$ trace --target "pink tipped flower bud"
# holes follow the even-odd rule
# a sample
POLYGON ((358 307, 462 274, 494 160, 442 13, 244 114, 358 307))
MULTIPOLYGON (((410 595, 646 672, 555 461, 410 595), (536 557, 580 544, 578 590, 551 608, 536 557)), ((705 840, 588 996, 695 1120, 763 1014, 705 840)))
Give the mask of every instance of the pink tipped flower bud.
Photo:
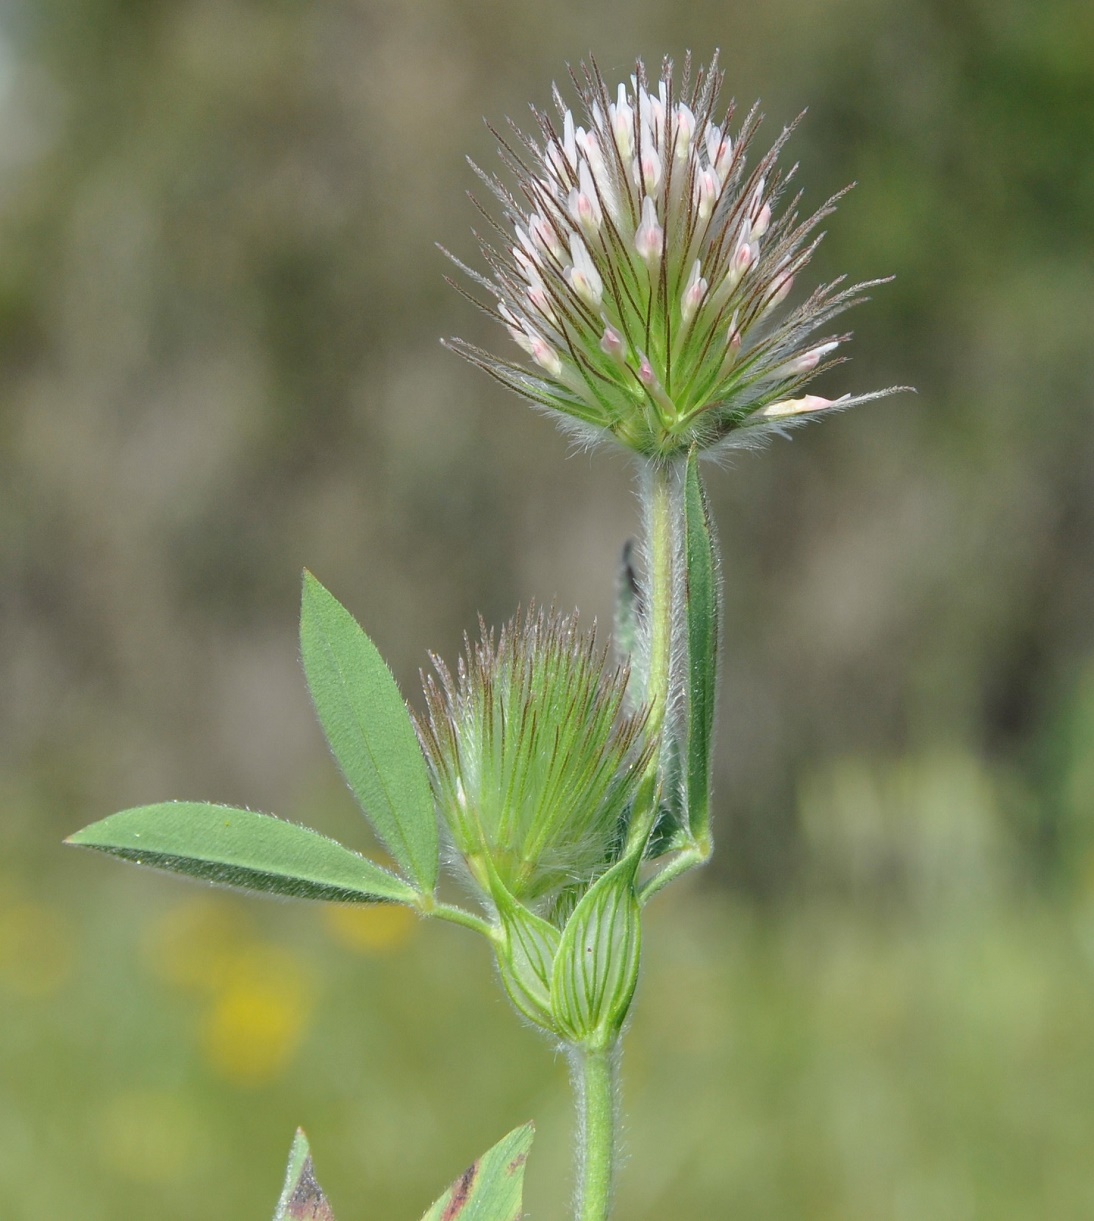
POLYGON ((528 226, 528 233, 533 244, 542 253, 549 254, 557 259, 562 257, 564 249, 552 224, 541 213, 535 213, 529 217, 528 226))
POLYGON ((661 159, 653 143, 648 127, 642 126, 640 155, 632 162, 632 176, 636 186, 648 195, 657 195, 663 173, 661 159))
POLYGON ((587 236, 592 236, 599 232, 602 222, 602 212, 588 163, 583 160, 579 168, 579 185, 570 192, 568 203, 570 214, 587 236))
POLYGON ((726 377, 734 368, 742 346, 742 338, 738 323, 738 311, 735 311, 726 333, 726 347, 721 366, 719 376, 726 377))
POLYGON ((605 327, 600 343, 600 347, 603 352, 621 365, 625 362, 626 346, 622 337, 611 325, 605 327))
POLYGON ((732 158, 732 142, 730 136, 715 124, 709 124, 706 130, 706 146, 710 166, 718 173, 719 177, 724 179, 732 158))
POLYGON ((537 280, 528 287, 527 293, 528 301, 540 316, 552 323, 556 320, 550 297, 545 286, 542 281, 537 280))
POLYGON ((752 245, 746 238, 740 242, 735 252, 726 275, 726 286, 731 289, 739 283, 754 261, 754 251, 752 245))
POLYGON ((664 233, 658 222, 654 200, 647 194, 643 199, 642 219, 635 233, 635 248, 640 257, 651 267, 659 261, 663 250, 664 240, 664 233))
POLYGON ((773 290, 763 310, 763 316, 774 309, 786 299, 790 292, 794 282, 794 277, 792 273, 787 273, 780 278, 776 279, 773 290))
POLYGON ((700 260, 696 259, 694 263, 681 299, 681 314, 685 324, 691 321, 706 297, 708 290, 708 282, 701 274, 701 267, 700 260))
POLYGON ((764 236, 770 226, 772 215, 770 204, 765 201, 760 208, 752 222, 752 232, 754 237, 757 238, 764 236))
POLYGON ((721 184, 716 172, 708 168, 699 170, 695 177, 693 191, 697 215, 702 222, 708 220, 712 214, 715 203, 721 189, 721 184))
POLYGON ((548 342, 540 336, 534 336, 531 340, 531 354, 534 360, 552 376, 557 378, 562 370, 562 364, 558 354, 548 342))
POLYGON ((503 303, 498 306, 498 311, 505 324, 508 334, 529 356, 533 355, 533 341, 524 328, 522 323, 508 306, 503 303))
POLYGON ((805 352, 782 365, 773 373, 772 377, 782 379, 799 376, 814 370, 823 358, 839 346, 838 341, 830 341, 805 352))

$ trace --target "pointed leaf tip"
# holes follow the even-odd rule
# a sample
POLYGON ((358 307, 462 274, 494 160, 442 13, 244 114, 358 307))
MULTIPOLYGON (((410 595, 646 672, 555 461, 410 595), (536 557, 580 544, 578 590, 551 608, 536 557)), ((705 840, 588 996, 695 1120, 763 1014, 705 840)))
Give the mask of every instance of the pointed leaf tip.
POLYGON ((303 580, 301 623, 301 648, 305 673, 319 720, 331 749, 357 801, 391 855, 424 892, 433 893, 438 877, 439 851, 433 800, 426 768, 410 716, 393 676, 374 645, 346 609, 305 569, 303 580))
POLYGON ((168 802, 121 811, 70 835, 65 843, 90 848, 136 863, 226 886, 279 894, 286 897, 339 902, 395 902, 415 904, 419 896, 406 882, 362 856, 311 829, 256 812, 206 803, 168 802))
POLYGON ((313 1163, 307 1139, 302 1129, 298 1129, 290 1152, 284 1186, 273 1221, 335 1221, 334 1214, 328 1201, 315 1176, 313 1163))

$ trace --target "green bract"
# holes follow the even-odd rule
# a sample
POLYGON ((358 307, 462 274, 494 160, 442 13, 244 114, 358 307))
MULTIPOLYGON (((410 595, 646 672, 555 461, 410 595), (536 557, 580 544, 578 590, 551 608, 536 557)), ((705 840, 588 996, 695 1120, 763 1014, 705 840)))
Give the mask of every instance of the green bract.
POLYGON ((468 646, 455 678, 441 660, 433 658, 440 681, 425 679, 428 715, 417 722, 437 802, 455 843, 479 886, 492 897, 500 884, 514 899, 531 904, 557 897, 569 888, 581 889, 608 865, 648 756, 642 738, 645 712, 622 716, 628 674, 625 667, 606 672, 604 656, 591 636, 580 634, 573 618, 533 611, 513 619, 496 638, 483 627, 481 642, 468 646))
POLYGON ((532 363, 528 368, 456 339, 449 345, 523 397, 562 414, 562 421, 587 441, 613 437, 627 448, 654 459, 700 447, 741 445, 827 409, 846 407, 891 391, 832 399, 800 393, 850 335, 814 335, 879 280, 844 287, 843 278, 819 288, 789 313, 779 309, 820 240, 815 227, 834 210, 839 194, 802 220, 797 211, 798 195, 783 213, 776 212, 791 172, 782 176, 775 162, 792 129, 786 128, 768 153, 750 170, 745 157, 761 118, 754 106, 735 135, 729 131, 732 109, 719 120, 717 106, 723 77, 715 60, 692 79, 688 59, 678 88, 669 60, 652 86, 640 60, 629 86, 620 83, 614 101, 594 61, 572 74, 585 113, 578 121, 555 89, 560 127, 538 111, 539 141, 514 129, 511 138, 498 137, 503 160, 516 181, 516 193, 501 178, 478 171, 504 210, 503 246, 481 242, 491 278, 458 264, 494 301, 479 304, 501 322, 532 363))

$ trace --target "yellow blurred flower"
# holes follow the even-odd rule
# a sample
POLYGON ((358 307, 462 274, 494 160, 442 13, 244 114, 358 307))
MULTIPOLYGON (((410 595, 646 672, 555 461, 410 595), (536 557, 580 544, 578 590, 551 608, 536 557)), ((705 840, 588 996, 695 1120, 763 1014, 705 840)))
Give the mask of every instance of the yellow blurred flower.
POLYGON ((248 914, 239 902, 227 896, 198 895, 175 905, 150 927, 144 937, 142 948, 147 965, 158 978, 181 990, 205 992, 229 985, 238 958, 252 943, 251 922, 248 914))
POLYGON ((410 909, 392 904, 348 905, 324 905, 323 919, 327 932, 339 945, 359 953, 369 955, 380 955, 391 952, 405 945, 413 935, 417 926, 417 917, 410 909))
POLYGON ((294 1056, 307 1025, 313 1005, 313 990, 306 967, 298 957, 279 947, 256 944, 239 955, 233 967, 230 980, 218 989, 202 1025, 201 1042, 205 1058, 217 1074, 237 1085, 251 1087, 263 1085, 279 1076, 294 1056))

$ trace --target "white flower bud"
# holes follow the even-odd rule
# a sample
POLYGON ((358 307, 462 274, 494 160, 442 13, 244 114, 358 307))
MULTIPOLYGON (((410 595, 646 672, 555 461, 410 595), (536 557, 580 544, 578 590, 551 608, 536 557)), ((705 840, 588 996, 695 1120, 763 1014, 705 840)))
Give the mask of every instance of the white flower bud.
POLYGON ((568 203, 570 214, 587 236, 592 236, 599 232, 602 221, 602 212, 588 163, 583 160, 579 167, 579 185, 570 192, 568 203))
POLYGON ((640 145, 639 156, 635 158, 632 164, 632 176, 636 186, 647 195, 657 195, 663 175, 662 161, 655 147, 648 125, 643 122, 640 132, 640 145))
POLYGON ((687 105, 681 103, 676 106, 675 125, 672 154, 678 161, 686 161, 689 157, 696 124, 695 115, 687 105))
POLYGON ((807 395, 800 398, 784 400, 771 404, 764 408, 760 414, 769 418, 781 418, 822 411, 843 401, 850 396, 844 396, 840 399, 831 400, 818 395, 807 395))
POLYGON ((620 156, 625 163, 632 158, 634 150, 634 112, 628 101, 624 84, 619 84, 616 104, 608 106, 612 131, 620 156))
POLYGON ((590 306, 599 307, 603 292, 603 283, 585 244, 578 235, 572 234, 570 240, 570 249, 572 265, 566 269, 566 277, 574 291, 590 306))

